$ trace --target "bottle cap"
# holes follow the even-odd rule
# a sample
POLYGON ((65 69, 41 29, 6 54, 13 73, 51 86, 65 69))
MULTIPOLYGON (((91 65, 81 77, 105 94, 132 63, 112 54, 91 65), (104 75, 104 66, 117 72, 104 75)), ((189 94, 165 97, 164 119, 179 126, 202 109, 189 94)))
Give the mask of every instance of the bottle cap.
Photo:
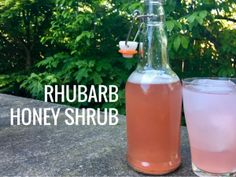
POLYGON ((119 48, 120 48, 119 52, 123 55, 124 58, 134 58, 132 57, 139 52, 137 52, 138 42, 130 41, 120 41, 119 44, 119 48))

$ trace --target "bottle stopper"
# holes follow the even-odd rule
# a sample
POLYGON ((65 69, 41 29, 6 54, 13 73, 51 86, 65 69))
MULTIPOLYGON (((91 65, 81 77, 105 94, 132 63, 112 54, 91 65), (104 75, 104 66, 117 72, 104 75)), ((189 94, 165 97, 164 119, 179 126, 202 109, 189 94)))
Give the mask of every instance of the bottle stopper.
POLYGON ((132 57, 139 52, 137 52, 138 42, 132 41, 127 41, 129 42, 124 41, 120 41, 119 46, 120 50, 119 51, 123 56, 125 58, 134 58, 132 57))
POLYGON ((120 41, 119 44, 119 49, 120 47, 119 53, 121 53, 122 54, 124 58, 133 58, 134 55, 138 53, 137 48, 138 48, 138 44, 139 44, 136 40, 142 29, 143 24, 141 22, 141 24, 135 36, 133 41, 129 41, 129 39, 131 35, 132 31, 134 27, 135 21, 136 21, 138 16, 141 14, 140 11, 136 10, 133 14, 133 18, 132 22, 131 27, 127 36, 127 37, 126 41, 120 41))

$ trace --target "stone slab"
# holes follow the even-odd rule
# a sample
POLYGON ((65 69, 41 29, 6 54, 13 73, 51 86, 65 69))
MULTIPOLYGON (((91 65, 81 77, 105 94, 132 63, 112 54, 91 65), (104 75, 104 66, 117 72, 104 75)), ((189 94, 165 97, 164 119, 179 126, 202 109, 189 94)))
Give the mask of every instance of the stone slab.
MULTIPOLYGON (((9 126, 10 112, 10 108, 22 107, 58 107, 65 108, 65 106, 47 103, 30 99, 0 94, 0 176, 86 176, 143 176, 143 175, 132 170, 127 164, 125 155, 126 151, 126 143, 125 116, 119 116, 119 125, 115 126, 67 126, 61 123, 56 126, 9 126)), ((194 176, 191 170, 190 152, 189 148, 186 128, 182 127, 182 166, 176 171, 167 176, 194 176)), ((60 115, 60 120, 63 120, 64 115, 60 115)))

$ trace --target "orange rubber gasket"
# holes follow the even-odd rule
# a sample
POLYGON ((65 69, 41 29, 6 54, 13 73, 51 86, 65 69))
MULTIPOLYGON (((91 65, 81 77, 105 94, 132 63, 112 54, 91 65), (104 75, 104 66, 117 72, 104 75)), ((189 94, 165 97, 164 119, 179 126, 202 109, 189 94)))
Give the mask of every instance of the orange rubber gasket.
POLYGON ((133 55, 139 53, 135 50, 119 50, 119 53, 127 55, 133 55))

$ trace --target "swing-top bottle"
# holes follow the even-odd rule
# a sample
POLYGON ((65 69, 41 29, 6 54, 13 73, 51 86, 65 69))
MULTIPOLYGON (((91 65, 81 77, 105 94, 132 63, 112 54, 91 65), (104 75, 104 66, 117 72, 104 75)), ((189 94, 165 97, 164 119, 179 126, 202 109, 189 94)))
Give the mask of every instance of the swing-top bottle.
POLYGON ((180 129, 181 107, 182 100, 181 93, 181 84, 177 75, 171 69, 168 61, 167 46, 167 39, 165 31, 165 20, 163 4, 162 0, 144 0, 145 8, 145 13, 143 16, 144 28, 142 31, 139 47, 140 59, 136 70, 130 76, 126 85, 126 101, 127 123, 127 135, 128 149, 127 156, 129 165, 139 172, 150 174, 165 174, 173 171, 179 167, 181 162, 180 145, 180 129))

